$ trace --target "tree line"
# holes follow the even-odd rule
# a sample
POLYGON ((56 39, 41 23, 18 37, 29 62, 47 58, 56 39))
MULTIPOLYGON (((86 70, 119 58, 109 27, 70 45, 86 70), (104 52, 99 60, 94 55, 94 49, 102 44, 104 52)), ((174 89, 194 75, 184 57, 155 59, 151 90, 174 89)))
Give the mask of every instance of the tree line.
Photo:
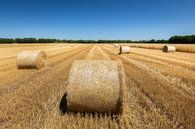
POLYGON ((188 44, 191 43, 195 43, 195 35, 188 35, 186 36, 174 36, 169 39, 169 43, 184 43, 188 44))
POLYGON ((42 38, 38 39, 34 38, 14 38, 16 39, 8 38, 0 38, 0 43, 54 43, 58 40, 54 39, 46 39, 42 38))
POLYGON ((39 39, 35 38, 14 38, 16 39, 10 38, 0 38, 0 43, 31 43, 184 43, 186 44, 195 43, 195 35, 189 35, 187 36, 173 36, 168 40, 157 40, 153 39, 149 40, 140 40, 136 41, 130 40, 68 40, 64 39, 62 40, 58 39, 54 39, 40 38, 39 39))

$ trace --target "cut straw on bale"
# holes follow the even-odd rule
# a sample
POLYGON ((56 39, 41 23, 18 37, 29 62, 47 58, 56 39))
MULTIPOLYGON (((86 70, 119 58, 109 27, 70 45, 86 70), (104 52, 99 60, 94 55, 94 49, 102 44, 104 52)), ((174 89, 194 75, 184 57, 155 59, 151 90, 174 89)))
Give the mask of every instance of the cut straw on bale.
POLYGON ((90 60, 78 60, 73 63, 72 67, 70 72, 68 85, 67 88, 67 103, 68 111, 79 112, 106 112, 119 113, 120 107, 120 80, 118 68, 118 64, 116 61, 90 60))
POLYGON ((24 51, 20 52, 17 56, 17 67, 20 69, 25 69, 34 68, 38 69, 42 68, 45 64, 46 58, 46 53, 42 51, 24 51))
POLYGON ((176 50, 175 46, 171 46, 165 45, 163 48, 163 52, 175 52, 176 50))
POLYGON ((120 46, 119 49, 119 54, 126 54, 130 53, 130 47, 126 46, 120 46))

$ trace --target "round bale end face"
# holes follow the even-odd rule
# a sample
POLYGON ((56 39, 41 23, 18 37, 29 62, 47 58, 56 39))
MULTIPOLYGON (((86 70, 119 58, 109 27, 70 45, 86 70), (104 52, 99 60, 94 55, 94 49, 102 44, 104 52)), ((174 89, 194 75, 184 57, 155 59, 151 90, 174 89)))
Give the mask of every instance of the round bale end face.
POLYGON ((118 113, 121 108, 120 107, 120 80, 118 68, 118 64, 116 61, 90 60, 78 60, 73 63, 70 73, 69 78, 69 80, 67 88, 67 101, 68 111, 79 112, 97 112, 101 113, 106 112, 118 113))
POLYGON ((167 45, 163 47, 163 52, 168 52, 168 46, 167 45))
POLYGON ((17 65, 18 69, 38 69, 42 68, 45 64, 46 58, 46 53, 42 51, 24 51, 20 52, 17 56, 17 65))

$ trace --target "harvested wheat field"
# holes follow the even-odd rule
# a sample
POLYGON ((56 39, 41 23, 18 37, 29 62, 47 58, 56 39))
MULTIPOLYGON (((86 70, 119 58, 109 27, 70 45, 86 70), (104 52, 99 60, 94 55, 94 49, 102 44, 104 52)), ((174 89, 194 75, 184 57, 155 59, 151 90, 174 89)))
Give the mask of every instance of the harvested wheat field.
MULTIPOLYGON (((107 45, 65 44, 51 45, 53 44, 35 45, 19 45, 0 45, 0 129, 83 129, 134 129, 195 129, 195 53, 190 53, 190 51, 184 52, 164 53, 162 50, 154 49, 139 48, 133 47, 129 54, 122 54, 118 55, 118 50, 111 45, 107 45), (87 61, 91 60, 116 61, 120 66, 119 72, 123 75, 120 82, 123 82, 122 98, 122 113, 114 114, 110 112, 103 113, 75 112, 63 112, 63 97, 67 90, 69 75, 72 65, 77 60, 87 61), (45 66, 41 69, 17 69, 16 60, 17 54, 25 50, 43 50, 47 55, 47 60, 45 66)), ((190 48, 195 50, 195 46, 191 45, 190 48)), ((86 103, 84 101, 79 103, 86 103)))

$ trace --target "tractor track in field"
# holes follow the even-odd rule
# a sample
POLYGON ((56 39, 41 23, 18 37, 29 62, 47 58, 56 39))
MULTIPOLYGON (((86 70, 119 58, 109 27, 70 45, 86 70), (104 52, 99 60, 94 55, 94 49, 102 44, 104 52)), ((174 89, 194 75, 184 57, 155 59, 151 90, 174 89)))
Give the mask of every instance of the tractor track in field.
MULTIPOLYGON (((89 127, 94 129, 98 127, 99 128, 105 128, 116 129, 120 128, 120 123, 118 119, 112 119, 112 115, 110 114, 98 114, 98 113, 94 115, 93 117, 91 113, 76 113, 78 114, 70 113, 60 116, 62 115, 59 115, 59 112, 56 111, 58 107, 57 106, 49 113, 47 118, 45 121, 44 127, 47 128, 57 129, 62 128, 87 128, 89 127)), ((101 58, 106 59, 107 57, 105 53, 101 53, 100 50, 99 46, 93 46, 91 50, 87 55, 86 54, 85 60, 97 60, 101 58)))

